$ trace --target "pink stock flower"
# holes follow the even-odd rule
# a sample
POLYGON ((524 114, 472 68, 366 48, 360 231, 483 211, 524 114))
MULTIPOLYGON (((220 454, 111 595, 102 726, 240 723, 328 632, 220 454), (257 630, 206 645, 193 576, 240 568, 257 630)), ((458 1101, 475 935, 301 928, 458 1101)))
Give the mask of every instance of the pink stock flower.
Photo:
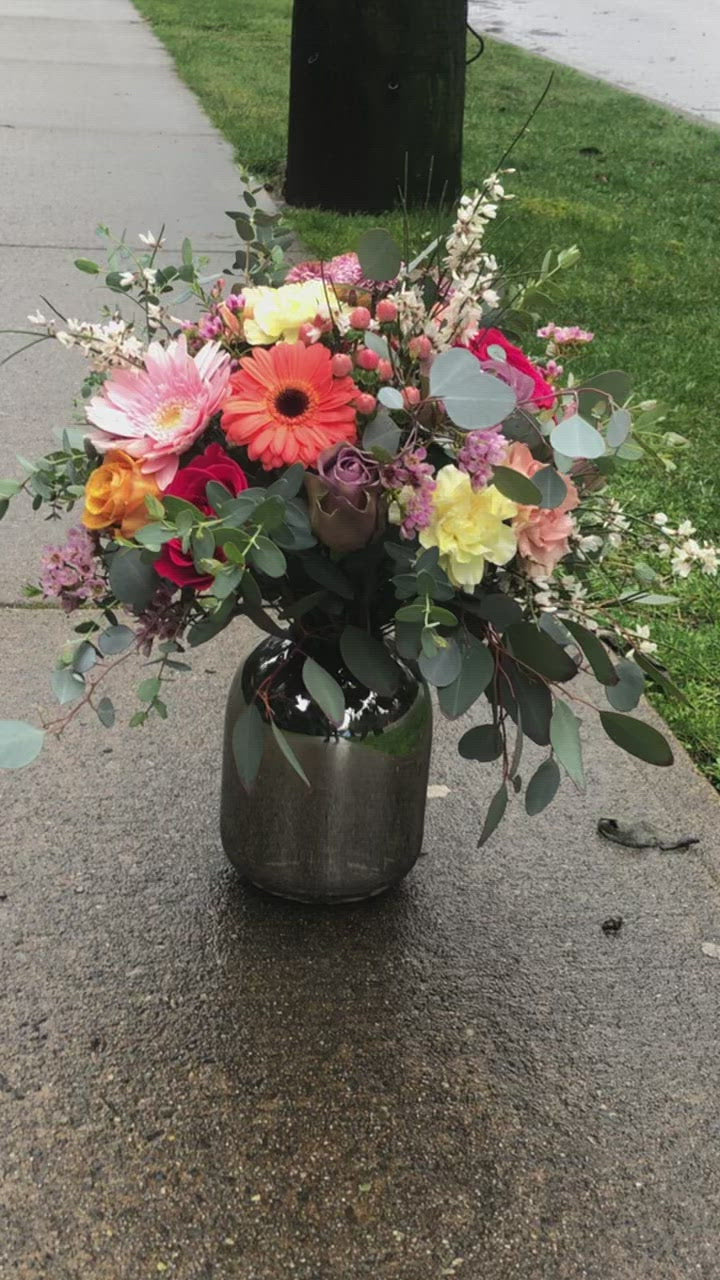
MULTIPOLYGON (((555 509, 521 506, 513 522, 518 541, 518 553, 528 561, 527 570, 530 577, 550 577, 557 564, 569 552, 569 541, 575 526, 570 512, 579 505, 580 499, 576 486, 568 476, 563 476, 568 491, 563 502, 555 509)), ((525 444, 515 442, 510 449, 507 460, 508 466, 531 479, 546 464, 535 459, 525 444)))
POLYGON ((229 389, 230 357, 215 343, 207 343, 192 357, 188 352, 185 334, 164 347, 153 342, 147 350, 144 369, 118 369, 104 384, 101 395, 93 397, 86 411, 88 419, 98 430, 90 434, 91 442, 100 453, 120 447, 132 457, 142 459, 143 472, 153 474, 160 490, 167 488, 177 472, 179 456, 191 446, 226 399, 229 389))

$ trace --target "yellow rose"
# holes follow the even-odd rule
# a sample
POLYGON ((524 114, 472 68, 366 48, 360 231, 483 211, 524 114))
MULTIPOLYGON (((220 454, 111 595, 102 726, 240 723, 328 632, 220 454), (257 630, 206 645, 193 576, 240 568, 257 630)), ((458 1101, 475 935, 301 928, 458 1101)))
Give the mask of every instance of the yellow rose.
POLYGON ((132 537, 139 529, 151 520, 145 504, 145 497, 151 494, 158 497, 159 490, 154 478, 141 472, 141 463, 122 451, 114 451, 107 454, 104 463, 93 472, 86 483, 85 496, 86 503, 81 522, 88 528, 96 530, 117 527, 125 537, 132 537))
POLYGON ((253 345, 269 345, 281 340, 293 342, 298 340, 300 328, 304 323, 312 323, 318 314, 327 319, 329 312, 325 289, 321 281, 310 281, 302 283, 285 285, 278 288, 264 287, 249 288, 243 291, 245 303, 243 326, 246 340, 253 345))
POLYGON ((487 560, 494 565, 506 564, 516 552, 516 534, 504 521, 513 518, 518 510, 517 504, 506 498, 493 486, 476 492, 472 488, 470 477, 450 463, 437 473, 433 502, 432 523, 418 535, 421 545, 426 548, 437 546, 440 551, 440 563, 454 585, 470 592, 482 580, 487 560))

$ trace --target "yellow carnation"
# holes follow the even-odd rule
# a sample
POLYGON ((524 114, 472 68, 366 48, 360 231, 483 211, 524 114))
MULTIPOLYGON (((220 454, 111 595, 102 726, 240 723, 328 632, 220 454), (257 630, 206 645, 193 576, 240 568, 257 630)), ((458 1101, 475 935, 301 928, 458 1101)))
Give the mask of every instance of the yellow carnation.
POLYGON ((253 345, 270 345, 281 340, 293 342, 298 340, 300 328, 304 323, 312 323, 318 315, 327 318, 329 314, 325 290, 321 281, 310 281, 302 283, 284 285, 278 288, 264 287, 251 287, 243 291, 245 306, 243 324, 246 340, 253 345))
POLYGON ((440 551, 440 563, 455 586, 471 591, 482 579, 487 561, 496 565, 506 564, 516 552, 516 534, 504 521, 513 518, 518 510, 517 504, 506 498, 493 486, 477 491, 473 490, 469 476, 450 463, 437 473, 433 504, 432 523, 418 535, 421 545, 426 548, 437 546, 440 551))

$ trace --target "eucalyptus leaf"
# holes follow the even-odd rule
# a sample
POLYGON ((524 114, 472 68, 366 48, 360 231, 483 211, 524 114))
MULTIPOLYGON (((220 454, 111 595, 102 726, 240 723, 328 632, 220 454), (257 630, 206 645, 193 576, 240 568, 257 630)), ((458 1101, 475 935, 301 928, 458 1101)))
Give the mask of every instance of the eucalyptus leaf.
POLYGON ((507 785, 503 782, 491 801, 485 820, 481 835, 478 841, 478 848, 484 846, 501 821, 507 808, 508 796, 507 785))
POLYGON ((59 703, 63 705, 75 701, 82 696, 85 690, 85 681, 83 675, 67 667, 61 667, 52 672, 51 680, 53 692, 59 703))
POLYGON ((99 720, 104 727, 109 729, 114 725, 116 716, 114 706, 110 698, 106 696, 99 701, 96 709, 99 720))
POLYGON ((673 753, 667 740, 652 726, 633 717, 612 712, 601 711, 600 716, 601 724, 611 740, 629 754, 650 764, 665 767, 673 764, 673 753))
POLYGON ((420 621, 395 621, 395 636, 397 652, 403 659, 414 661, 418 658, 420 649, 422 628, 420 621))
POLYGON ((154 569, 153 564, 146 559, 147 553, 133 548, 121 548, 112 552, 107 558, 110 586, 114 594, 119 601, 141 611, 149 605, 160 584, 160 580, 154 569))
POLYGON ((467 348, 453 348, 440 354, 435 358, 430 371, 430 392, 432 396, 443 401, 448 415, 455 425, 466 430, 485 429, 499 424, 515 407, 517 398, 513 390, 504 382, 483 370, 477 358, 467 348))
POLYGON ((293 463, 269 486, 267 491, 269 495, 276 494, 286 500, 294 498, 298 495, 302 488, 306 472, 303 463, 293 463))
POLYGON ((378 401, 387 408, 394 410, 400 410, 404 408, 404 402, 402 394, 396 388, 389 386, 382 386, 378 393, 378 401))
POLYGON ((25 767, 35 759, 42 749, 45 737, 44 731, 28 723, 14 720, 0 721, 0 769, 12 769, 25 767))
POLYGON ((501 466, 494 467, 492 482, 502 495, 521 505, 539 506, 541 501, 541 492, 534 482, 520 472, 509 467, 501 466))
POLYGON ((522 726, 523 733, 539 746, 548 746, 550 741, 550 728, 553 706, 552 695, 546 682, 538 678, 532 678, 530 674, 507 658, 503 660, 504 677, 498 683, 498 699, 516 723, 522 726))
POLYGON ((617 712, 627 712, 635 709, 643 695, 645 682, 644 674, 636 662, 630 659, 623 658, 619 661, 615 670, 616 681, 612 687, 606 689, 607 700, 617 712))
POLYGON ((618 684, 618 676, 609 657, 606 649, 601 640, 594 634, 579 624, 566 618, 563 625, 577 642, 588 661, 596 677, 601 684, 610 686, 618 684))
POLYGON ((309 788, 311 785, 285 734, 281 731, 274 720, 270 722, 273 735, 284 756, 301 779, 309 788))
POLYGON ((338 566, 326 557, 315 556, 311 557, 303 557, 303 566, 307 575, 316 583, 346 600, 353 600, 355 595, 354 589, 348 578, 338 566))
POLYGON ((623 406, 627 400, 633 387, 628 374, 618 369, 594 375, 589 381, 589 386, 579 389, 578 396, 578 402, 579 412, 584 415, 590 414, 595 405, 600 401, 604 411, 613 409, 614 405, 623 406))
POLYGON ((478 600, 462 600, 461 604, 464 609, 490 623, 497 631, 502 632, 510 625, 522 621, 523 613, 519 604, 512 597, 500 592, 485 596, 478 600))
POLYGON ((385 410, 378 412, 365 429, 362 443, 365 450, 379 449, 389 454, 394 454, 397 450, 401 437, 401 430, 393 421, 385 410))
POLYGON ((617 448, 623 444, 629 435, 632 427, 632 416, 626 408, 618 408, 612 413, 606 429, 606 436, 607 444, 613 448, 617 448))
POLYGON ((503 739, 499 727, 493 723, 470 728, 460 739, 458 746, 459 753, 463 758, 483 762, 489 762, 499 758, 503 749, 503 739))
POLYGON ((129 627, 122 625, 109 626, 98 638, 97 645, 103 655, 109 656, 121 653, 130 647, 135 639, 134 633, 129 627))
POLYGON ((542 509, 552 510, 560 507, 567 497, 568 489, 567 485, 561 474, 554 467, 548 466, 536 472, 532 478, 532 482, 540 492, 541 498, 539 505, 542 509))
POLYGON ((531 670, 552 681, 566 681, 573 678, 577 673, 577 667, 571 656, 545 632, 533 623, 523 622, 509 626, 506 632, 506 639, 509 643, 515 659, 531 670))
POLYGON ((551 432, 550 439, 554 449, 571 458, 593 459, 603 456, 606 450, 605 441, 599 431, 578 414, 562 421, 551 432))
POLYGON ((335 678, 313 659, 308 656, 303 665, 302 674, 303 682, 307 691, 323 712, 331 723, 338 727, 342 724, 345 717, 345 700, 343 692, 335 678))
POLYGON ((550 759, 543 761, 531 778, 526 790, 525 803, 526 812, 531 816, 535 816, 544 810, 553 800, 559 787, 561 778, 559 767, 554 759, 550 759))
POLYGON ((235 763, 240 780, 245 790, 249 792, 255 782, 262 758, 265 738, 264 723, 255 702, 246 707, 234 724, 232 732, 232 747, 235 763))
POLYGON ((494 673, 495 665, 487 646, 474 636, 469 636, 461 651, 462 657, 461 669, 454 681, 439 690, 438 695, 440 706, 445 715, 454 720, 468 711, 489 685, 494 673))
POLYGON ((550 729, 550 737, 554 752, 570 778, 579 788, 584 788, 585 783, 579 727, 579 721, 568 704, 563 699, 555 699, 550 729))
POLYGON ((383 696, 393 696, 400 682, 400 669, 394 661, 383 642, 374 637, 370 633, 353 626, 347 626, 341 634, 340 647, 343 660, 350 671, 361 684, 383 696))
POLYGON ((423 653, 419 660, 419 667, 423 676, 429 683, 438 688, 443 688, 452 684, 458 677, 462 668, 462 656, 459 647, 455 641, 450 639, 430 657, 423 653))
POLYGON ((371 280, 382 283, 394 280, 400 271, 402 260, 400 248, 389 232, 381 227, 364 232, 358 244, 357 253, 364 276, 371 280))
POLYGON ((367 348, 375 352, 379 357, 389 360, 391 354, 387 340, 383 335, 375 333, 371 330, 365 330, 364 343, 367 348))
POLYGON ((98 656, 96 649, 89 641, 83 641, 74 652, 72 662, 72 670, 79 674, 85 674, 96 664, 98 656))
POLYGON ((275 579, 283 576, 286 570, 287 564, 284 553, 269 539, 260 535, 250 550, 249 559, 255 569, 269 577, 275 579))

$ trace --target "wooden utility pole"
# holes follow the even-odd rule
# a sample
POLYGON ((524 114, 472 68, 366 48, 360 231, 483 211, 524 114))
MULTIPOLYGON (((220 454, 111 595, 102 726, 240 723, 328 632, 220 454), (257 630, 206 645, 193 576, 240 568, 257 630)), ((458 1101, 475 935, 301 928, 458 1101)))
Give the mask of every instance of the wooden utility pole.
POLYGON ((295 0, 293 18, 288 163, 285 193, 289 203, 342 211, 382 212, 398 204, 404 192, 410 207, 453 200, 460 190, 465 77, 467 0, 295 0))

